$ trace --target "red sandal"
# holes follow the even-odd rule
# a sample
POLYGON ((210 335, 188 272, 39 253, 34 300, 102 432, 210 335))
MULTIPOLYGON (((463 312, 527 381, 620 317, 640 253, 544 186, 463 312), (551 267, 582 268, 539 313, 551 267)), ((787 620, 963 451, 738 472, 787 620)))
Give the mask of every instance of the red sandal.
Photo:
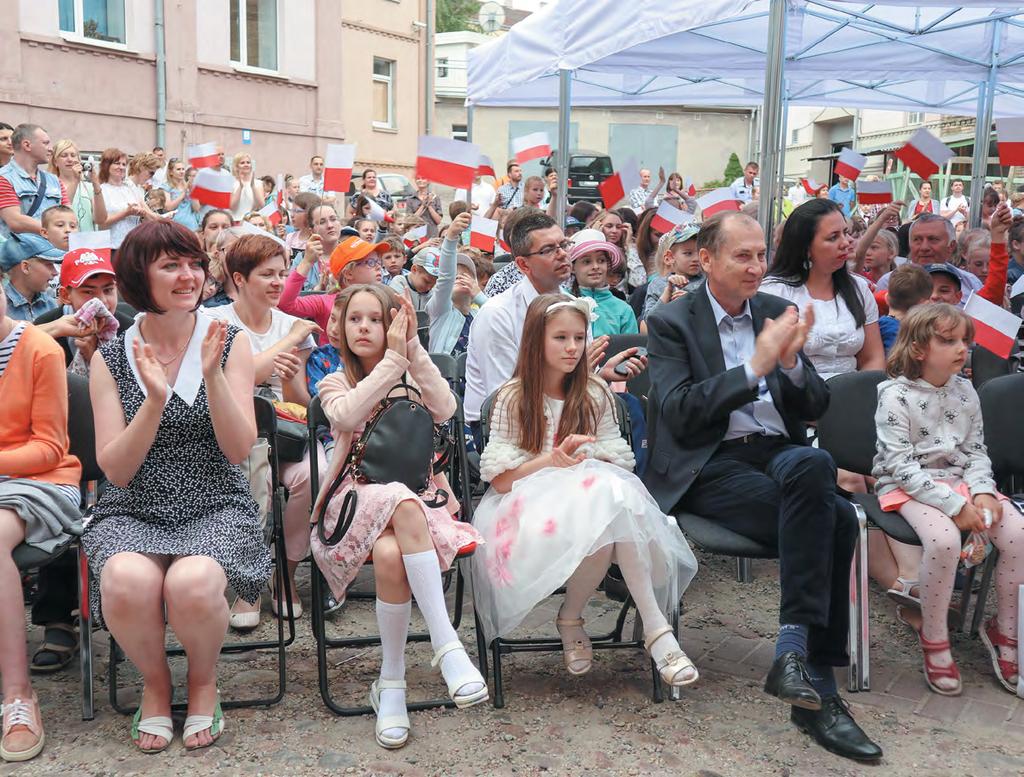
POLYGON ((1009 661, 1001 658, 997 648, 1002 647, 1017 649, 1018 641, 999 632, 997 620, 993 617, 986 624, 980 635, 982 641, 989 651, 994 671, 1000 684, 1010 692, 1016 694, 1019 671, 1018 661, 1009 661))
POLYGON ((933 642, 925 639, 920 631, 918 633, 918 640, 923 653, 925 678, 928 686, 933 692, 945 696, 959 696, 962 692, 961 678, 959 670, 955 662, 947 666, 938 666, 931 663, 930 655, 936 653, 950 650, 950 644, 948 640, 940 642, 933 642), (954 679, 957 683, 956 687, 948 689, 938 686, 935 681, 947 678, 954 679))

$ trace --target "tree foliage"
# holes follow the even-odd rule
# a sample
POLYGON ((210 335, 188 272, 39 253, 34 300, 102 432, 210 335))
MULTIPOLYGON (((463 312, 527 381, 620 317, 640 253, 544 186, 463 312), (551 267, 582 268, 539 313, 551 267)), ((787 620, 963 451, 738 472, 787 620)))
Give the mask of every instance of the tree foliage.
POLYGON ((743 167, 737 154, 734 151, 730 156, 723 175, 724 180, 727 185, 743 175, 743 167))
POLYGON ((480 4, 479 0, 436 0, 435 25, 437 33, 466 31, 467 30, 479 31, 477 20, 480 4))

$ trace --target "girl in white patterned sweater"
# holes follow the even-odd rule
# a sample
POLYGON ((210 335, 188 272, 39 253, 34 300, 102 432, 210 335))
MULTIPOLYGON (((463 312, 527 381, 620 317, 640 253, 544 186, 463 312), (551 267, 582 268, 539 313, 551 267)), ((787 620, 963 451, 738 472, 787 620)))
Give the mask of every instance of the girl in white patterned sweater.
POLYGON ((914 529, 922 542, 921 593, 923 624, 918 636, 924 655, 925 678, 931 690, 943 695, 958 695, 961 691, 960 675, 949 650, 947 612, 960 553, 962 531, 986 533, 1000 553, 996 566, 997 616, 988 622, 980 635, 989 651, 998 680, 1012 694, 1016 689, 1018 666, 1016 638, 1018 587, 1024 580, 1024 519, 1007 498, 998 493, 984 442, 982 416, 977 394, 969 381, 959 376, 973 337, 973 324, 959 308, 942 303, 918 306, 902 321, 898 338, 889 355, 887 371, 891 378, 878 387, 877 448, 872 474, 877 478, 876 492, 883 509, 898 511, 914 529))
POLYGON ((619 434, 612 394, 590 371, 585 357, 587 330, 594 308, 592 300, 550 293, 534 299, 526 313, 518 361, 512 379, 499 389, 492 413, 490 437, 481 458, 481 475, 492 484, 475 513, 474 524, 487 542, 473 559, 474 604, 488 642, 511 632, 536 605, 564 584, 567 594, 555 622, 563 643, 565 666, 572 675, 583 674, 591 669, 592 647, 583 626, 582 611, 613 561, 618 564, 643 622, 647 647, 665 683, 678 687, 696 681, 698 671, 681 649, 664 613, 677 600, 696 572, 696 560, 673 519, 665 516, 632 471, 635 462, 629 445, 619 434))

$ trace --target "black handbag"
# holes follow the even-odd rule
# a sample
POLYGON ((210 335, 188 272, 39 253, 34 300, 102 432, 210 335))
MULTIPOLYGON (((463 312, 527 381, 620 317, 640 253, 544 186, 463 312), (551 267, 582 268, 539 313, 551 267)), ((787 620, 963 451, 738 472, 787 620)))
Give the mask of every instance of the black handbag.
MULTIPOLYGON (((291 463, 303 461, 308 447, 308 432, 307 425, 303 422, 282 417, 275 404, 276 420, 276 433, 273 445, 279 460, 291 463)), ((255 391, 256 396, 262 397, 274 403, 277 399, 269 385, 261 384, 255 391)))
MULTIPOLYGON (((357 493, 354 487, 345 495, 334 531, 327 537, 324 521, 328 505, 345 479, 350 476, 358 483, 401 483, 418 495, 422 495, 431 485, 433 475, 447 467, 454 442, 449 424, 435 424, 432 415, 422 402, 419 390, 404 381, 392 387, 368 421, 358 440, 352 445, 345 462, 321 502, 317 518, 318 537, 324 545, 333 546, 339 542, 350 527, 356 511, 357 493), (392 396, 396 390, 404 390, 404 396, 392 396)), ((433 508, 447 505, 449 493, 439 488, 434 497, 423 502, 433 508)))

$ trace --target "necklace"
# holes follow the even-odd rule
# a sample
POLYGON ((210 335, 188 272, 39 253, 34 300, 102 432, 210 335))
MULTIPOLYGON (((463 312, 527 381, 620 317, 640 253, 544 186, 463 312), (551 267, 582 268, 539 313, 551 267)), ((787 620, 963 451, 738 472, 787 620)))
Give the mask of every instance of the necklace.
MULTIPOLYGON (((156 353, 154 348, 153 354, 154 358, 164 367, 166 373, 167 368, 177 360, 184 352, 191 341, 191 336, 185 340, 185 341, 181 348, 168 360, 161 359, 156 353)), ((143 342, 149 344, 143 333, 143 342)), ((140 327, 140 334, 142 334, 141 329, 141 324, 140 327)))

